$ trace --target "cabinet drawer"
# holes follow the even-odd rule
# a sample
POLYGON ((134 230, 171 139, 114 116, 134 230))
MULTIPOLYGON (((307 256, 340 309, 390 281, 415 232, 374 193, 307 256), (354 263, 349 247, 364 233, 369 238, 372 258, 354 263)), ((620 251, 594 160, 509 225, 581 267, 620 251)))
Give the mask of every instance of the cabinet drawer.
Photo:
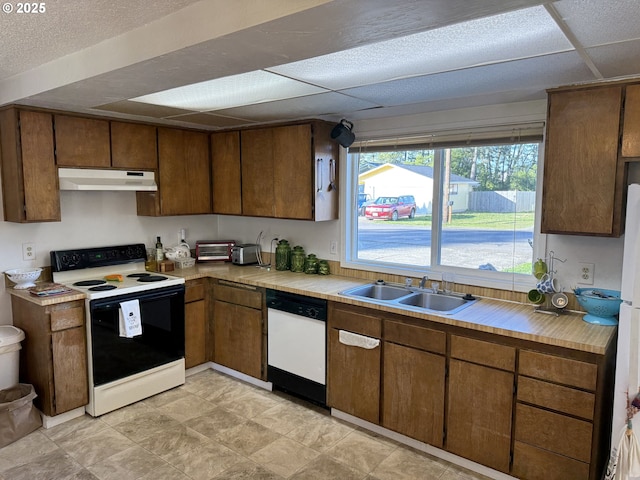
POLYGON ((516 441, 514 445, 514 456, 511 474, 519 478, 525 478, 528 480, 587 480, 589 477, 589 465, 585 463, 572 459, 516 441))
POLYGON ((597 378, 597 365, 589 363, 525 350, 520 351, 519 373, 520 374, 567 385, 595 391, 597 378))
POLYGON ((530 378, 520 376, 518 380, 517 399, 524 402, 530 403, 576 416, 589 420, 593 419, 595 404, 595 395, 591 393, 553 384, 530 378))
POLYGON ((185 294, 185 303, 191 302, 204 299, 205 295, 205 287, 204 282, 201 278, 197 280, 193 280, 186 283, 185 294))
POLYGON ((52 309, 50 313, 51 331, 57 331, 84 325, 84 310, 83 306, 79 305, 69 308, 60 308, 52 309))
POLYGON ((386 341, 402 345, 413 347, 432 352, 442 354, 446 354, 446 334, 443 332, 423 327, 385 320, 384 323, 384 336, 386 341))
POLYGON ((516 422, 515 435, 517 440, 584 462, 590 462, 593 425, 591 423, 533 407, 517 404, 516 409, 516 422))
POLYGON ((254 287, 240 284, 225 283, 219 282, 214 289, 214 299, 255 309, 262 309, 263 301, 262 292, 258 290, 254 287))
POLYGON ((511 371, 515 371, 515 348, 469 338, 451 335, 451 357, 504 370, 511 371))
POLYGON ((329 326, 332 328, 340 329, 376 338, 381 338, 382 322, 381 318, 377 316, 372 312, 363 308, 342 305, 338 307, 333 303, 329 313, 329 326))

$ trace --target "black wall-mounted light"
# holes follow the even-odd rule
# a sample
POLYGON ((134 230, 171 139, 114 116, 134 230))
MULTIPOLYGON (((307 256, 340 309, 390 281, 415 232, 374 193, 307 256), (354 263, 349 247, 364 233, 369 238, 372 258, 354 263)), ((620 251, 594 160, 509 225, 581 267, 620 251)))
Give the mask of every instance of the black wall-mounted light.
POLYGON ((355 136, 352 131, 353 127, 353 123, 350 122, 343 118, 331 131, 331 138, 336 141, 342 146, 346 148, 353 144, 355 140, 355 136))

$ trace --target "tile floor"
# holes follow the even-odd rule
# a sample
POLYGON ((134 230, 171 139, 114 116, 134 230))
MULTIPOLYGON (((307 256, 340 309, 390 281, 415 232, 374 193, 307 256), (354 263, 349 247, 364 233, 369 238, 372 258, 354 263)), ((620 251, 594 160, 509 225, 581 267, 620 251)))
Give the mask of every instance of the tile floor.
POLYGON ((398 480, 418 479, 461 480, 483 480, 487 478, 333 418, 326 411, 277 392, 268 392, 212 370, 207 370, 188 377, 185 385, 95 419, 87 415, 49 429, 40 429, 0 450, 0 480, 184 480, 239 479, 279 480, 283 479, 398 480))

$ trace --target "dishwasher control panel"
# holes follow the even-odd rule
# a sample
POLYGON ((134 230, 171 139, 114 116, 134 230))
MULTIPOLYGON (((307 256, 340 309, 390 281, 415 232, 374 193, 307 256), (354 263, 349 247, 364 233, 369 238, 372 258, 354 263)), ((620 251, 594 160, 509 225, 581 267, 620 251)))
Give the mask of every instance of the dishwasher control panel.
POLYGON ((269 289, 267 289, 266 296, 266 300, 267 308, 283 311, 297 315, 322 321, 326 321, 327 317, 327 302, 326 300, 269 289))

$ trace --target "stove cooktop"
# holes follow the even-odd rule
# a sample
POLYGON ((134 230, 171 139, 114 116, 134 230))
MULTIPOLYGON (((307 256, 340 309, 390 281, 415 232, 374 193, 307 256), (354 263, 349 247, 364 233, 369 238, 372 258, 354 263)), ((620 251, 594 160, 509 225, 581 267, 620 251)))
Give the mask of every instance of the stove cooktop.
POLYGON ((183 278, 152 272, 145 271, 146 250, 143 244, 102 247, 87 249, 56 251, 51 252, 53 280, 85 293, 89 299, 100 298, 150 290, 175 285, 184 284, 183 278), (121 277, 122 281, 107 279, 111 275, 117 275, 121 277))

